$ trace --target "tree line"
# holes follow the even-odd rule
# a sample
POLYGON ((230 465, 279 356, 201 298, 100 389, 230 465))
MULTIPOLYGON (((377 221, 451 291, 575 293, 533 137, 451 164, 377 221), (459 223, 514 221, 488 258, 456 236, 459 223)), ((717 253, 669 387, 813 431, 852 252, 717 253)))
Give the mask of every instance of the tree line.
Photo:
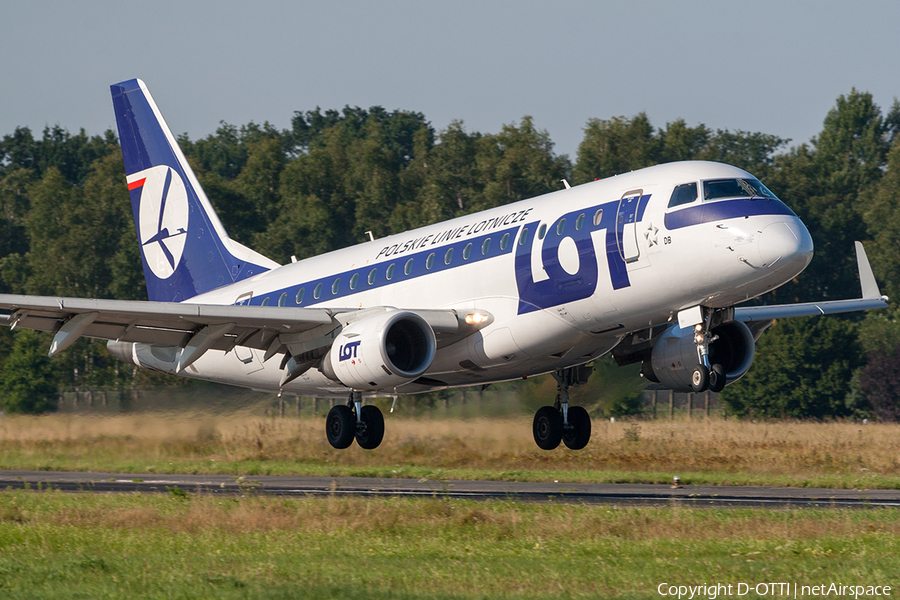
MULTIPOLYGON (((790 140, 759 132, 716 130, 678 120, 656 128, 646 114, 588 121, 574 161, 554 152, 550 135, 527 116, 492 133, 471 132, 459 120, 437 131, 420 112, 352 107, 296 112, 288 130, 254 122, 240 126, 222 123, 215 133, 195 141, 183 134, 178 141, 231 237, 282 263, 361 243, 369 230, 379 237, 554 191, 564 177, 574 185, 663 162, 698 159, 727 162, 755 174, 805 221, 817 247, 812 263, 800 277, 762 299, 769 303, 845 298, 859 293, 852 241, 863 240, 885 293, 895 296, 900 286, 900 103, 883 112, 868 93, 854 90, 839 97, 824 119, 822 131, 809 142, 790 146, 790 140)), ((93 136, 48 126, 39 138, 22 126, 0 140, 0 281, 0 290, 9 293, 145 300, 146 294, 120 151, 114 131, 93 136)), ((897 310, 893 308, 861 317, 787 320, 776 324, 760 339, 756 363, 745 378, 725 390, 723 398, 733 413, 766 417, 820 417, 866 415, 895 420, 900 414, 900 327, 897 310)), ((0 335, 0 403, 7 412, 52 410, 57 389, 68 387, 184 385, 184 380, 136 370, 111 358, 102 342, 83 340, 51 361, 46 358, 47 334, 2 331, 0 335)))

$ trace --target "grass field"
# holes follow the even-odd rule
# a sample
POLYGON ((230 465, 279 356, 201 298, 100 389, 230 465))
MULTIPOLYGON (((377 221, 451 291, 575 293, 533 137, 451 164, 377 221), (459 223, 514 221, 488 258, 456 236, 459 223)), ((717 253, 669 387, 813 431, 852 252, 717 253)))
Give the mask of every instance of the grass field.
POLYGON ((669 508, 629 508, 426 499, 363 499, 339 497, 308 499, 182 497, 178 495, 84 495, 49 492, 8 491, 0 494, 0 595, 4 598, 447 598, 659 598, 657 586, 781 582, 800 584, 894 585, 900 582, 900 512, 891 510, 800 510, 764 511, 669 508))
POLYGON ((224 473, 238 475, 285 474, 520 480, 590 482, 670 482, 674 474, 688 484, 746 484, 852 488, 900 488, 900 424, 881 424, 794 422, 757 423, 719 419, 625 422, 594 421, 593 439, 585 450, 574 452, 565 448, 544 452, 533 444, 530 418, 449 419, 403 418, 387 415, 385 441, 376 451, 363 451, 355 445, 345 451, 332 450, 324 438, 324 418, 268 417, 238 413, 221 416, 204 412, 126 414, 97 417, 75 414, 59 414, 36 417, 10 416, 0 419, 0 469, 89 470, 128 472, 224 473))
MULTIPOLYGON (((559 598, 661 598, 657 586, 783 582, 800 585, 900 585, 900 510, 772 510, 608 507, 426 499, 328 497, 287 499, 258 496, 226 498, 178 493, 98 495, 8 490, 0 493, 0 598, 355 598, 380 599, 559 598)), ((849 423, 753 423, 724 420, 595 423, 593 440, 584 451, 540 451, 532 444, 529 418, 443 419, 388 417, 386 442, 376 451, 335 451, 325 442, 323 418, 266 418, 252 413, 181 412, 95 416, 74 414, 0 418, 0 468, 251 474, 294 474, 531 480, 667 482, 677 473, 687 483, 740 484, 889 488, 900 486, 900 426, 849 423)))

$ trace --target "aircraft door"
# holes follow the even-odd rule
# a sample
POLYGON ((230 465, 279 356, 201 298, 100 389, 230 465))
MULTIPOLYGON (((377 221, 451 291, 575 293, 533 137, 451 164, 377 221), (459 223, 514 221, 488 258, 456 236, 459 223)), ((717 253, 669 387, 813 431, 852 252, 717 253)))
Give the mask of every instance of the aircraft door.
POLYGON ((637 215, 643 190, 632 190, 624 194, 620 200, 617 214, 616 231, 619 252, 625 263, 636 262, 640 257, 640 250, 638 242, 637 215))

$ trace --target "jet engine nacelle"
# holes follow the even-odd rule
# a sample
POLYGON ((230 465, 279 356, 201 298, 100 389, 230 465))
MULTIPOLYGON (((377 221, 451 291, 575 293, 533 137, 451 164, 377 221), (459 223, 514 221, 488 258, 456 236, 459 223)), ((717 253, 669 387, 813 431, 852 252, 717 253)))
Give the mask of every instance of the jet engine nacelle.
POLYGON ((328 354, 323 358, 322 371, 326 376, 343 384, 352 389, 362 391, 392 388, 421 376, 428 368, 434 359, 436 347, 435 335, 431 327, 421 316, 409 311, 390 310, 352 323, 345 327, 335 340, 328 354))
MULTIPOLYGON (((692 328, 680 328, 674 325, 660 337, 653 347, 650 362, 652 373, 644 373, 648 378, 655 379, 670 389, 681 392, 691 392, 691 374, 693 369, 699 362, 697 347, 693 340, 694 332, 692 328)), ((726 384, 734 383, 748 371, 753 361, 755 349, 753 334, 744 323, 736 320, 716 327, 711 332, 719 338, 710 344, 709 353, 710 365, 721 364, 726 372, 726 384)))

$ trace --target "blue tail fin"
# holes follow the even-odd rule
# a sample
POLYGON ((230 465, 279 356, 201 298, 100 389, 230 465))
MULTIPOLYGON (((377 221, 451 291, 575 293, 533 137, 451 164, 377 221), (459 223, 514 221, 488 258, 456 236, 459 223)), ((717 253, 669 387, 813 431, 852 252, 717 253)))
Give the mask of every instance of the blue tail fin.
POLYGON ((138 78, 111 85, 112 96, 149 297, 151 301, 178 302, 271 269, 279 265, 230 239, 223 227, 144 83, 138 78))

